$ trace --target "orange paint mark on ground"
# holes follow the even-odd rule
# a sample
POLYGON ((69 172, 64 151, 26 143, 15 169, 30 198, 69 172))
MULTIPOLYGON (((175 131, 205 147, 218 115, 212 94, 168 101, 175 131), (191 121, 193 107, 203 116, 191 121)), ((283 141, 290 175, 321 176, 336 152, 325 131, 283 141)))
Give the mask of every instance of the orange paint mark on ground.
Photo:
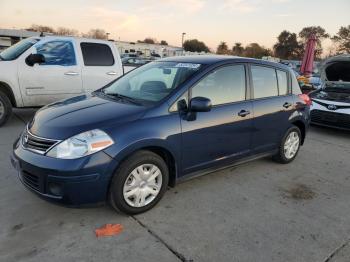
POLYGON ((95 230, 96 237, 111 236, 116 235, 122 232, 123 228, 124 227, 120 224, 107 224, 95 230))

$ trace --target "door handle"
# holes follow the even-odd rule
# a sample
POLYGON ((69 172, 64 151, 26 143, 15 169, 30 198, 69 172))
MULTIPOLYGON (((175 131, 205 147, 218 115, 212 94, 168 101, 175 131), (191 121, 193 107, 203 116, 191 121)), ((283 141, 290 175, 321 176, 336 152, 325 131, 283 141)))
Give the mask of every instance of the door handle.
POLYGON ((241 110, 238 114, 238 116, 244 117, 250 114, 250 111, 245 110, 241 110))
POLYGON ((292 106, 292 104, 288 102, 285 102, 283 105, 284 108, 290 108, 288 107, 292 106))
POLYGON ((110 75, 117 75, 117 73, 113 71, 109 71, 111 72, 108 72, 105 74, 110 75))
POLYGON ((70 76, 75 76, 80 74, 78 72, 68 71, 70 72, 66 72, 63 74, 70 76))

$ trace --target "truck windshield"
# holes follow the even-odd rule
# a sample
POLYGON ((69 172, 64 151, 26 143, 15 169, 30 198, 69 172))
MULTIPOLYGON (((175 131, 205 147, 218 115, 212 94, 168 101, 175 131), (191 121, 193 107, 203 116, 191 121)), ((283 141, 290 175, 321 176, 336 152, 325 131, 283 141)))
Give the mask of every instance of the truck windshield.
POLYGON ((27 50, 32 46, 39 41, 39 39, 31 38, 27 39, 25 39, 10 47, 6 49, 0 53, 0 59, 6 61, 14 60, 16 59, 27 50))
POLYGON ((148 64, 135 69, 117 80, 101 90, 104 95, 114 97, 117 99, 126 99, 130 101, 130 99, 140 103, 153 104, 165 98, 173 90, 200 70, 202 64, 173 62, 152 62, 148 64))

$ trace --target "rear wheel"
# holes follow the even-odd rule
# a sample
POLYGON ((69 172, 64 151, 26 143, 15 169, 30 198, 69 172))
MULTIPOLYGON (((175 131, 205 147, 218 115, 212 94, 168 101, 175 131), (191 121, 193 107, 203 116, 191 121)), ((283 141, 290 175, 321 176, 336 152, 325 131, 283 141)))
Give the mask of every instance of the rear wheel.
POLYGON ((291 127, 286 133, 281 143, 279 148, 279 152, 274 156, 274 160, 278 161, 278 162, 286 164, 294 160, 297 155, 298 152, 301 144, 301 133, 299 128, 297 127, 291 127))
POLYGON ((0 92, 0 126, 4 125, 8 120, 12 113, 12 106, 10 101, 7 95, 1 91, 0 92))
POLYGON ((121 164, 114 176, 111 183, 109 195, 109 201, 113 208, 127 214, 136 214, 144 212, 150 209, 156 205, 162 197, 166 190, 169 178, 167 165, 160 156, 149 151, 139 151, 132 155, 121 164))

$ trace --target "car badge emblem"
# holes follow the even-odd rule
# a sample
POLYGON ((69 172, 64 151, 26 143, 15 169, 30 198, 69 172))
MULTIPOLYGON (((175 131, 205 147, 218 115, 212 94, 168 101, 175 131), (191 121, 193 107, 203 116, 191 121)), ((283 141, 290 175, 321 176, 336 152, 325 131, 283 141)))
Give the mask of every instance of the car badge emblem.
POLYGON ((24 142, 27 143, 28 143, 28 138, 29 140, 28 135, 29 134, 25 134, 24 137, 24 142))
POLYGON ((330 110, 336 110, 337 108, 337 106, 332 104, 331 104, 326 107, 330 110))

